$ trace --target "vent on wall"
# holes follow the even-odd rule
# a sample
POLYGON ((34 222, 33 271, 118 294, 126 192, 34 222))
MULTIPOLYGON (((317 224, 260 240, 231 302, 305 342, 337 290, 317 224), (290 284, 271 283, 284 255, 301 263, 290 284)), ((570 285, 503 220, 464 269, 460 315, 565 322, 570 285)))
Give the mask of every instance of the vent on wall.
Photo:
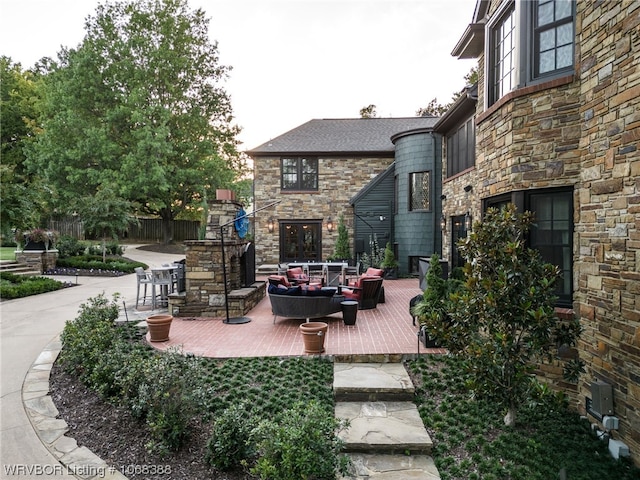
POLYGON ((613 415, 613 408, 612 389, 611 385, 601 381, 597 380, 592 382, 590 387, 591 393, 591 399, 587 399, 587 411, 592 415, 599 420, 602 420, 603 416, 608 415, 613 415))

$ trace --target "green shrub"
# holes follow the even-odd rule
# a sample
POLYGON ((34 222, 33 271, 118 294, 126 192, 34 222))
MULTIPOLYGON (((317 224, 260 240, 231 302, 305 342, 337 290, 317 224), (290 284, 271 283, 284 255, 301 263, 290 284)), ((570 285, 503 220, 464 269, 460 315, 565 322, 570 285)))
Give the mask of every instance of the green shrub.
POLYGON ((17 275, 10 272, 0 272, 0 298, 5 299, 12 299, 24 297, 57 290, 64 288, 64 283, 44 277, 17 275))
POLYGON ((56 243, 56 247, 59 252, 59 258, 73 257, 83 255, 86 249, 86 245, 74 237, 65 235, 60 237, 60 238, 56 243))
MULTIPOLYGON (((107 255, 123 255, 124 249, 116 240, 112 240, 105 244, 104 248, 107 255)), ((103 248, 102 244, 90 244, 86 252, 90 255, 103 256, 103 248)))
POLYGON ((213 426, 212 433, 207 443, 205 461, 222 471, 226 471, 240 466, 244 463, 248 463, 255 455, 255 447, 251 441, 251 433, 255 426, 256 420, 250 413, 247 403, 235 404, 224 410, 216 420, 213 426))
POLYGON ((110 302, 103 294, 96 297, 90 298, 87 303, 81 305, 78 317, 73 321, 67 322, 61 335, 61 339, 63 347, 59 359, 61 365, 66 372, 77 375, 84 383, 89 384, 95 367, 99 364, 102 356, 111 354, 111 348, 118 338, 118 333, 114 323, 118 316, 117 294, 110 302))
POLYGON ((81 255, 81 256, 62 258, 64 259, 58 259, 57 266, 59 267, 100 270, 117 271, 127 273, 133 273, 136 267, 148 268, 146 264, 140 262, 136 262, 123 258, 109 258, 103 261, 102 256, 92 255, 81 255))
POLYGON ((299 402, 276 419, 263 420, 254 432, 258 450, 258 461, 250 472, 257 475, 264 480, 336 479, 336 474, 347 474, 348 458, 340 453, 344 444, 335 432, 347 426, 346 422, 335 419, 327 409, 314 401, 307 403, 299 402))
POLYGON ((107 252, 107 254, 114 255, 123 255, 124 251, 124 247, 121 246, 117 241, 113 240, 109 242, 108 242, 105 247, 107 252))
POLYGON ((185 356, 175 350, 159 354, 155 354, 134 364, 130 363, 128 368, 120 374, 120 388, 125 396, 124 400, 129 406, 136 417, 145 418, 153 439, 146 445, 149 451, 165 454, 171 451, 177 451, 188 437, 190 420, 203 410, 203 401, 213 393, 203 385, 202 380, 204 373, 202 366, 202 359, 189 355, 185 356))

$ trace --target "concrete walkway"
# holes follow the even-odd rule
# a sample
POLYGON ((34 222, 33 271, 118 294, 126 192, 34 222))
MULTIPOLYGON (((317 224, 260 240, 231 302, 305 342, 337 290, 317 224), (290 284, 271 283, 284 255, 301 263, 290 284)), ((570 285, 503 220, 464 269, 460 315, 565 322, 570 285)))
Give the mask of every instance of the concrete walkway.
MULTIPOLYGON (((121 277, 78 277, 78 286, 22 299, 8 300, 0 303, 0 409, 0 456, 2 465, 0 475, 1 479, 70 479, 74 478, 45 447, 35 432, 24 406, 22 396, 23 382, 30 382, 30 389, 38 389, 38 380, 43 381, 31 370, 33 363, 48 379, 47 364, 48 351, 67 321, 76 318, 80 305, 89 299, 103 293, 109 298, 118 292, 127 307, 132 313, 135 306, 136 284, 133 274, 121 277)), ((127 257, 154 266, 182 259, 184 255, 169 255, 139 250, 133 246, 127 246, 125 253, 127 257)), ((64 279, 75 282, 75 277, 68 277, 64 279)), ((91 476, 80 475, 86 479, 91 476)), ((56 424, 50 427, 55 430, 56 424)), ((31 404, 37 409, 41 407, 31 404)))

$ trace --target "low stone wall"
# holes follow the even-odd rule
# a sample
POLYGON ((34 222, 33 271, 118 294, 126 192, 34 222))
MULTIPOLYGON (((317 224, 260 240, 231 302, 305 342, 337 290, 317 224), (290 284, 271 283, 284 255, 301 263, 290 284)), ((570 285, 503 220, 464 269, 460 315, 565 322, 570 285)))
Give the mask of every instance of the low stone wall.
MULTIPOLYGON (((224 301, 224 293, 221 297, 221 301, 214 304, 208 304, 187 302, 187 293, 183 292, 169 295, 169 313, 176 317, 207 317, 222 318, 226 317, 226 309, 224 301)), ((265 297, 266 291, 266 282, 256 282, 250 286, 230 291, 227 296, 229 307, 229 318, 244 316, 249 312, 265 297)))
POLYGON ((51 250, 30 250, 16 251, 15 254, 17 263, 23 263, 30 267, 33 271, 34 269, 43 273, 47 270, 55 268, 59 253, 57 249, 51 250))

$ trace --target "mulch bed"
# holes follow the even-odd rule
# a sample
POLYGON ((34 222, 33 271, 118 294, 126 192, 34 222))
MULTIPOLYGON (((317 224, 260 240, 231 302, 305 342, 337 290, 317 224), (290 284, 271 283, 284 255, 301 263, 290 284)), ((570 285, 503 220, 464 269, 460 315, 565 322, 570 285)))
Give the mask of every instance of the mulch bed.
POLYGON ((187 480, 213 478, 220 480, 247 480, 255 478, 243 472, 218 472, 204 462, 205 448, 212 426, 194 423, 187 443, 179 452, 170 454, 164 457, 146 452, 145 445, 151 441, 146 425, 130 415, 127 410, 104 401, 94 392, 79 382, 75 376, 67 374, 56 364, 52 370, 50 380, 51 397, 59 412, 59 417, 65 420, 70 428, 66 435, 75 439, 79 446, 85 446, 113 467, 130 479, 159 480, 187 480))

